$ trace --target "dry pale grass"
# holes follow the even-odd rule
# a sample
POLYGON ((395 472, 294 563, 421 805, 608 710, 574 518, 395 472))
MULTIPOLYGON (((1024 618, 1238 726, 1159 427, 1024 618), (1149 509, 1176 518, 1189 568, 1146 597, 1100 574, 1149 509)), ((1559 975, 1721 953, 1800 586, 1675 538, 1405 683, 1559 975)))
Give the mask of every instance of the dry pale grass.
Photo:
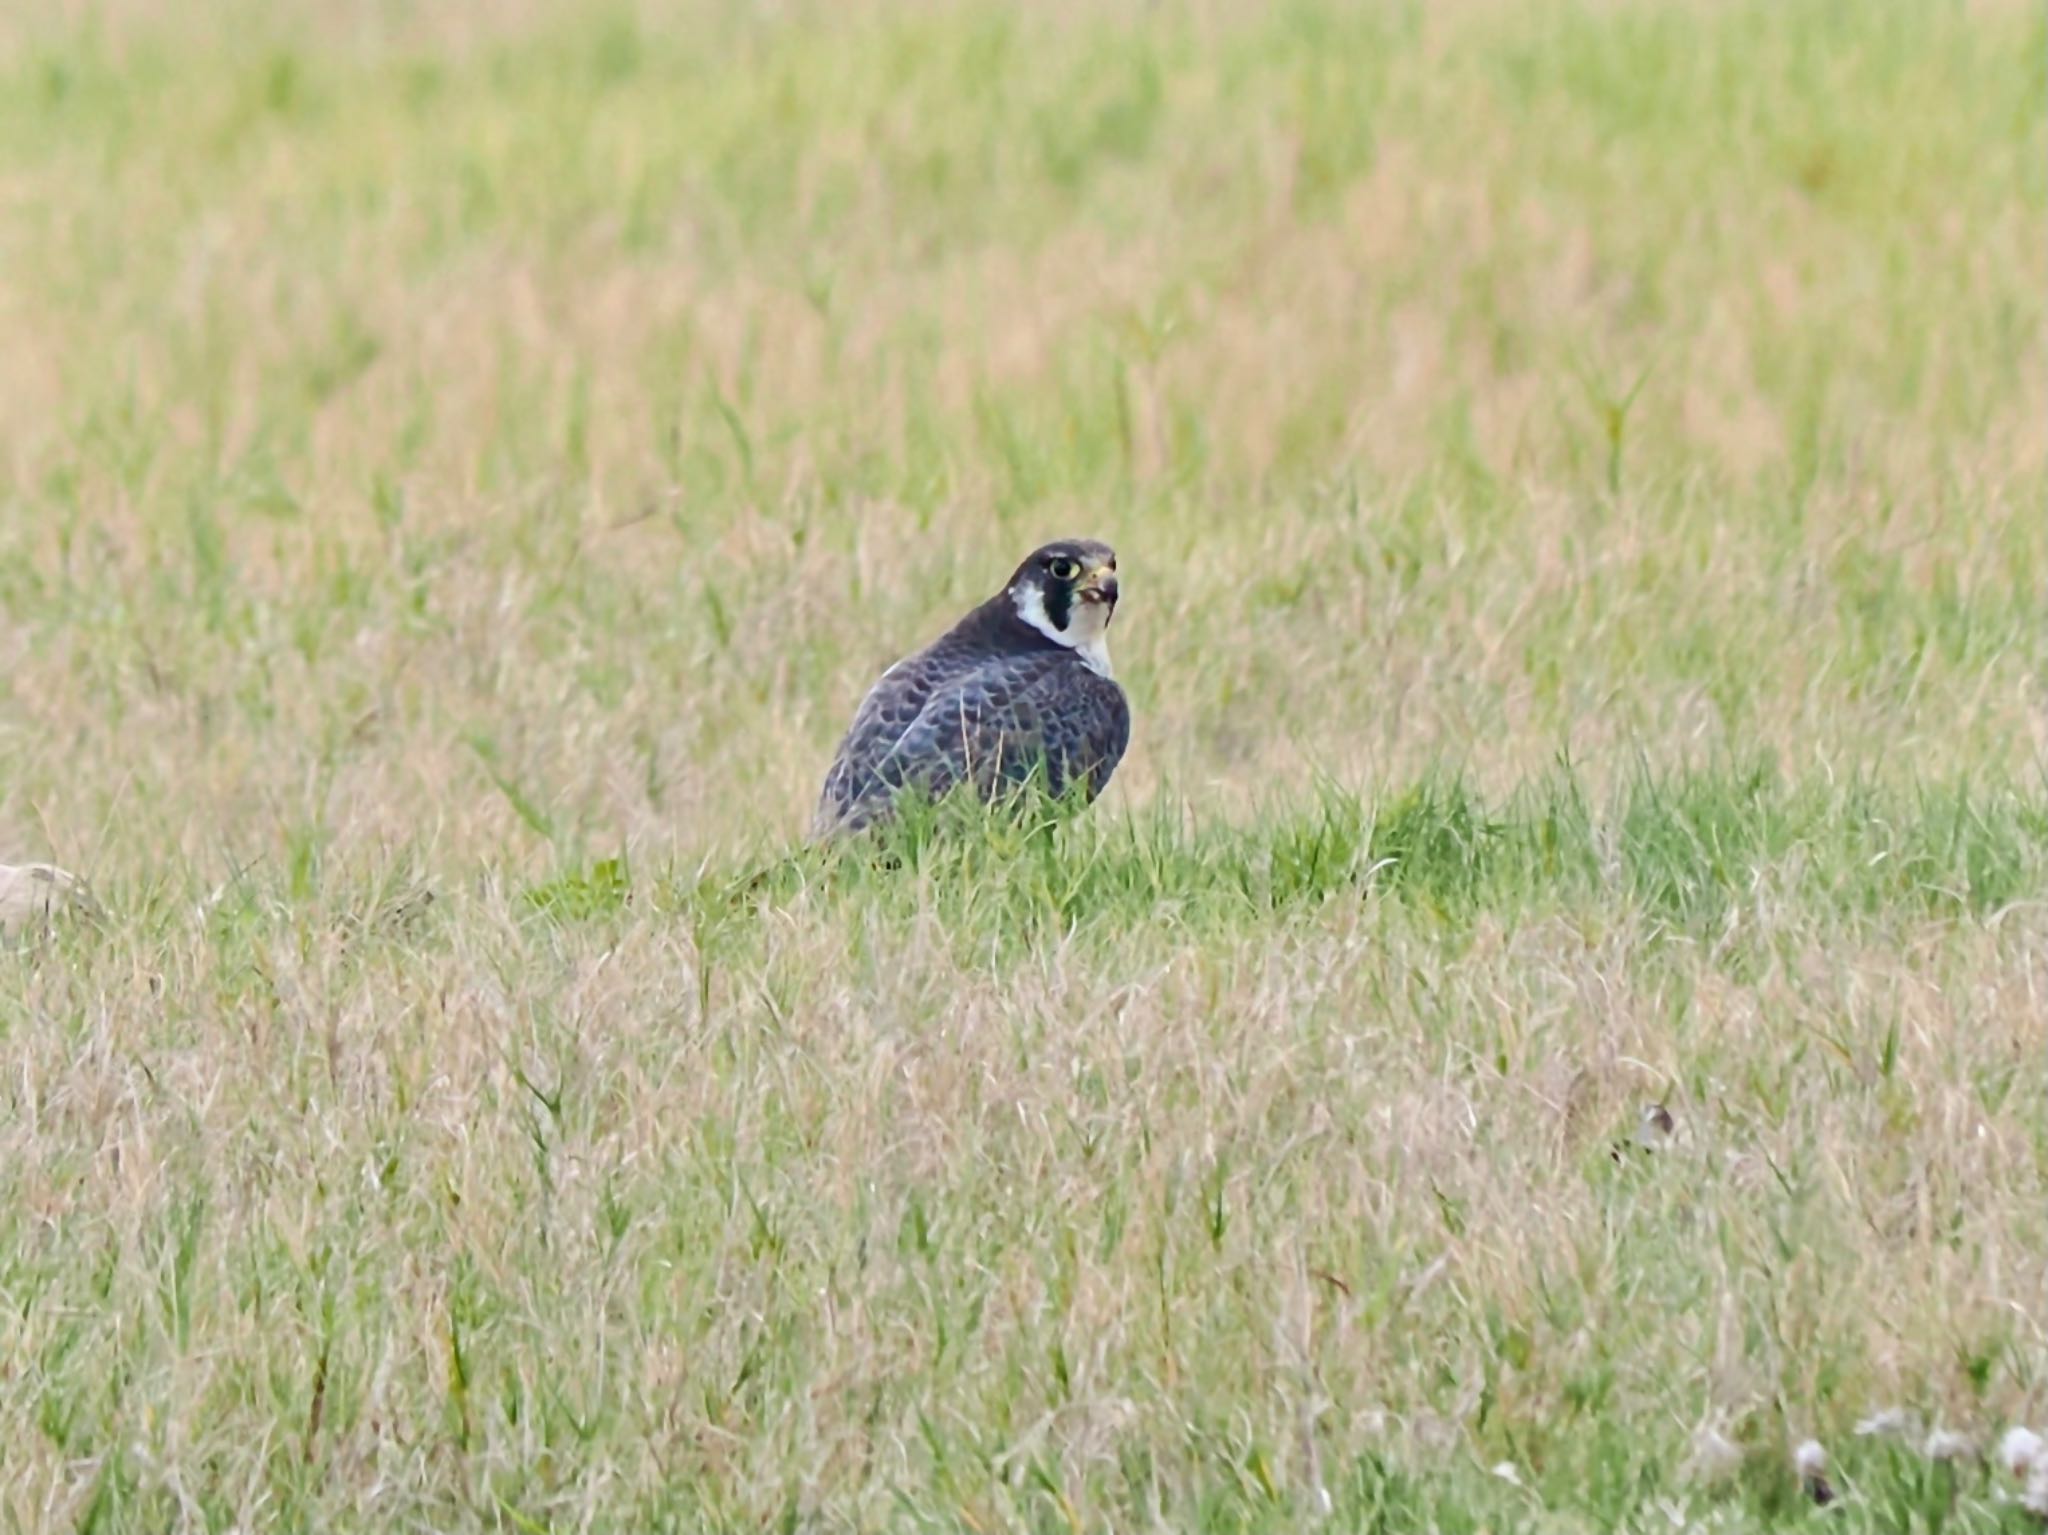
POLYGON ((2032 8, 1725 4, 600 7, 526 0, 458 8, 128 0, 0 17, 0 852, 89 871, 109 911, 9 952, 0 1009, 0 1511, 9 1528, 1125 1529, 1746 1527, 1806 1519, 1791 1446, 1816 1436, 1848 1528, 2007 1528, 2013 1479, 1852 1429, 1888 1407, 1982 1444, 2048 1416, 2048 938, 2041 297, 2041 19, 2032 8), (1047 534, 1110 537, 1129 577, 1116 655, 1140 722, 1131 758, 1090 823, 1036 839, 997 824, 906 843, 900 870, 781 861, 859 692, 1047 534))

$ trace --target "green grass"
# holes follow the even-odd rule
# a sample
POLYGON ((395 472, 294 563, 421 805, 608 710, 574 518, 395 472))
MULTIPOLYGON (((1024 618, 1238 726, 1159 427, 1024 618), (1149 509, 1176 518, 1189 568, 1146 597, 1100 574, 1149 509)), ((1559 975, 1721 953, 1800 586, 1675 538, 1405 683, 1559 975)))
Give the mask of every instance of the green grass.
POLYGON ((2048 535, 2038 211, 2048 196, 2042 17, 2020 4, 1590 3, 736 6, 499 1, 429 14, 291 0, 132 1, 0 18, 0 849, 86 872, 105 911, 0 959, 0 1530, 2025 1530, 2009 1477, 1854 1428, 1884 1408, 1977 1438, 2048 1418, 2048 1003, 2048 535), (1093 808, 938 806, 836 851, 800 841, 833 743, 869 682, 1060 533, 1114 541, 1125 587, 1114 649, 1137 723, 1130 758, 1093 808), (1801 1496, 1791 1447, 1824 1442, 1838 1504, 1801 1496), (1652 1102, 1676 1125, 1650 1148, 1632 1139, 1652 1102))
MULTIPOLYGON (((2048 795, 2032 789, 1886 785, 1878 781, 1788 782, 1765 768, 1641 772, 1624 780, 1598 815, 1585 786, 1567 767, 1527 784, 1495 807, 1455 776, 1387 787, 1371 801, 1326 785, 1243 825, 1205 821, 1183 804, 1161 802, 1123 821, 1082 820, 1071 806, 996 810, 952 801, 844 848, 815 849, 742 874, 699 868, 671 885, 670 906, 704 916, 803 899, 832 907, 879 908, 900 922, 930 904, 956 933, 1012 951, 1095 935, 1126 952, 1163 923, 1172 943, 1320 916, 1328 902, 1377 899, 1438 920, 1447 934, 1469 930, 1474 921, 1620 909, 1684 939, 1708 940, 1777 905, 1845 931, 1888 918, 1994 920, 2048 888, 2048 795)), ((629 871, 610 857, 544 882, 525 893, 537 910, 574 919, 626 910, 632 895, 629 871)))

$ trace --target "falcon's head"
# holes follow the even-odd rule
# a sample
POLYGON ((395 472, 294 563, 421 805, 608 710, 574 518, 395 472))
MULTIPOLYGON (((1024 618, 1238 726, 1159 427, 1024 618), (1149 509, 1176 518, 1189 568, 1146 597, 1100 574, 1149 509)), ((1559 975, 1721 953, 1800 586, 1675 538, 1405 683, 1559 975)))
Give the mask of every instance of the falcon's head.
POLYGON ((1092 668, 1109 675, 1106 635, 1119 595, 1116 554, 1108 544, 1086 539, 1066 539, 1047 544, 1023 560, 1005 589, 1022 621, 1055 642, 1077 651, 1092 668))

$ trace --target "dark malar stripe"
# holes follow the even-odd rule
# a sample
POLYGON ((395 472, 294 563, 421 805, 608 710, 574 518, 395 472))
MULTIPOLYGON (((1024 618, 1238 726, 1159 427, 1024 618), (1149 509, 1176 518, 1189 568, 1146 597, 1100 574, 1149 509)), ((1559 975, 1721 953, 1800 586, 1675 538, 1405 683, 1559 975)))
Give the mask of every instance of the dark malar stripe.
POLYGON ((1064 632, 1068 627, 1075 595, 1075 587, 1068 583, 1048 580, 1042 587, 1045 610, 1050 621, 1056 629, 1064 632))

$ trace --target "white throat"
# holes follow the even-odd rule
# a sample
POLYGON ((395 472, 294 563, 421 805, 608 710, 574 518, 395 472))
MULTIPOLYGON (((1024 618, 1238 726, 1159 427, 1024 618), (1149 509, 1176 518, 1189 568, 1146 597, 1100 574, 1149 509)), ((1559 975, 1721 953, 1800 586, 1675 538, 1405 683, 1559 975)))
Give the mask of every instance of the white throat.
POLYGON ((1088 667, 1102 677, 1114 680, 1107 644, 1108 608, 1106 604, 1077 602, 1072 609, 1068 628, 1062 631, 1052 623, 1045 609, 1041 593, 1034 587, 1022 586, 1013 590, 1012 595, 1017 612, 1023 621, 1059 645, 1073 650, 1088 667))

